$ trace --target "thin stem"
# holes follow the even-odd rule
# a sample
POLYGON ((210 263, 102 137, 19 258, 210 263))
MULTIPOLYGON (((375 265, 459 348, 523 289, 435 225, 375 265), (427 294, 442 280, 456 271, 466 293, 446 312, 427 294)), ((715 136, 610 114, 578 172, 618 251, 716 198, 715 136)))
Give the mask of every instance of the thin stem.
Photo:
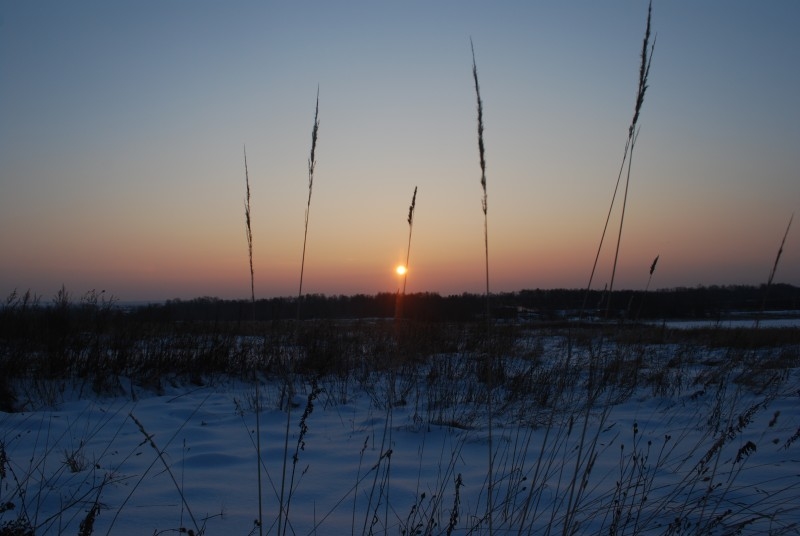
MULTIPOLYGON (((589 279, 581 308, 579 312, 579 319, 582 318, 584 312, 606 234, 625 164, 629 156, 629 151, 632 151, 636 129, 648 84, 649 72, 656 39, 650 45, 651 27, 652 0, 648 7, 645 35, 643 40, 640 64, 639 77, 634 113, 629 127, 622 160, 616 181, 612 197, 589 279)), ((628 162, 629 168, 628 179, 630 175, 630 163, 628 162)))
POLYGON ((305 213, 304 238, 301 261, 300 282, 299 282, 297 315, 299 321, 300 315, 300 301, 302 297, 305 258, 306 254, 307 239, 311 199, 313 187, 314 171, 316 163, 315 155, 319 124, 318 116, 319 106, 319 87, 317 91, 314 124, 312 131, 312 142, 310 156, 308 162, 308 190, 307 205, 305 213))
POLYGON ((578 317, 581 319, 585 310, 589 294, 601 253, 617 194, 621 179, 628 156, 631 140, 630 136, 626 141, 622 159, 608 211, 592 268, 582 304, 578 317))
MULTIPOLYGON (((773 281, 783 250, 794 215, 794 212, 790 218, 788 223, 778 251, 764 291, 764 296, 762 304, 761 313, 763 314, 766 306, 767 296, 770 287, 773 281)), ((761 314, 756 320, 755 327, 758 328, 761 314)))
POLYGON ((144 436, 147 443, 155 450, 157 457, 162 463, 164 466, 165 470, 170 477, 192 522, 197 532, 201 532, 198 524, 191 510, 181 487, 178 483, 169 465, 163 455, 163 451, 159 449, 153 439, 152 435, 147 433, 142 423, 130 412, 129 416, 134 422, 144 436))
MULTIPOLYGON (((315 155, 319 124, 318 116, 319 108, 319 86, 316 97, 314 124, 312 130, 312 139, 310 155, 308 162, 308 194, 305 214, 304 237, 301 261, 300 278, 297 303, 297 313, 294 334, 294 348, 298 349, 299 325, 301 314, 301 306, 303 287, 303 281, 311 198, 313 187, 314 171, 316 163, 315 155)), ((287 466, 292 405, 291 401, 294 381, 292 375, 292 363, 288 361, 285 365, 286 403, 286 421, 280 497, 280 508, 277 534, 281 535, 285 534, 288 524, 288 504, 285 505, 284 500, 286 489, 287 466)), ((293 493, 290 487, 289 494, 293 493)))
POLYGON ((481 203, 484 220, 485 272, 486 296, 486 319, 487 325, 486 366, 488 399, 487 403, 488 409, 488 476, 487 511, 489 530, 489 535, 493 533, 493 412, 492 398, 493 394, 493 366, 491 352, 491 332, 489 272, 488 233, 488 202, 486 172, 485 149, 483 134, 484 127, 483 122, 483 112, 473 43, 471 38, 470 41, 473 63, 473 75, 475 87, 477 104, 478 134, 478 144, 481 173, 482 198, 481 203))
POLYGON ((408 272, 408 268, 410 256, 410 250, 413 227, 413 218, 415 210, 415 206, 417 191, 417 187, 415 186, 408 214, 407 220, 409 228, 407 251, 404 267, 402 292, 398 291, 396 299, 395 314, 396 321, 399 321, 403 315, 403 304, 405 296, 408 272))
POLYGON ((250 275, 251 289, 252 319, 255 320, 255 307, 254 284, 253 251, 252 233, 251 224, 250 193, 249 175, 248 170, 246 152, 246 145, 244 148, 244 161, 246 180, 245 218, 246 220, 246 235, 248 248, 250 275))
MULTIPOLYGON (((263 506, 262 487, 260 433, 260 393, 257 369, 254 374, 255 382, 255 399, 256 433, 257 467, 258 505, 258 516, 259 534, 263 536, 263 506)), ((255 321, 254 271, 253 266, 253 253, 250 202, 250 192, 249 177, 246 154, 246 145, 243 149, 244 155, 244 161, 246 180, 245 216, 246 222, 246 232, 248 247, 250 273, 251 291, 251 305, 252 321, 255 321)))
POLYGON ((611 277, 608 292, 608 298, 606 302, 606 318, 608 317, 610 310, 611 299, 618 261, 620 245, 627 204, 633 156, 636 139, 638 135, 638 129, 631 141, 626 178, 619 226, 611 277))
POLYGON ((653 261, 650 267, 648 280, 641 300, 639 306, 635 319, 638 322, 643 306, 645 296, 647 295, 656 266, 661 255, 657 255, 653 261))
POLYGON ((403 295, 405 295, 410 255, 410 251, 411 241, 413 226, 413 218, 415 210, 415 206, 417 191, 417 187, 415 186, 410 207, 407 221, 409 225, 409 231, 407 249, 407 253, 405 263, 406 272, 404 273, 403 284, 403 295))

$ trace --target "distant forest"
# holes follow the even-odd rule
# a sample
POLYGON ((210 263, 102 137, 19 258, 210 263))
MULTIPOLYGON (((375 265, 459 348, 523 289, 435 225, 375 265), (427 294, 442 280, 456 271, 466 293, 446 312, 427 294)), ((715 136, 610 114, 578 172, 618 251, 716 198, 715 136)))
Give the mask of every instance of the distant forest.
MULTIPOLYGON (((611 293, 601 290, 590 291, 574 289, 540 289, 491 294, 489 300, 492 318, 537 321, 556 321, 575 316, 583 310, 584 317, 602 317, 631 320, 678 319, 707 319, 724 318, 732 314, 756 314, 762 312, 784 311, 800 315, 800 287, 784 284, 769 286, 717 286, 667 289, 646 292, 622 290, 611 293)), ((298 299, 282 297, 256 300, 255 305, 249 300, 225 300, 213 297, 202 297, 189 300, 173 299, 161 304, 153 304, 131 308, 129 314, 149 320, 176 321, 245 321, 253 319, 260 321, 295 319, 298 313, 298 299)), ((302 296, 300 307, 300 319, 342 319, 391 318, 395 316, 398 294, 380 293, 376 295, 329 296, 316 294, 302 296)), ((486 295, 468 293, 446 296, 433 293, 416 293, 403 296, 402 318, 423 321, 469 321, 486 317, 486 295)))

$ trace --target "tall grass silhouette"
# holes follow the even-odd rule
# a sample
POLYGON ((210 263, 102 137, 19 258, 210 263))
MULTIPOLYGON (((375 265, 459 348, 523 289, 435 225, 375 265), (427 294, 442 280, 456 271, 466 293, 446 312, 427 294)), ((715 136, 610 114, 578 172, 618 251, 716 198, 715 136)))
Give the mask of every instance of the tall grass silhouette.
MULTIPOLYGON (((790 217, 790 218, 788 223, 780 245, 764 291, 764 298, 762 304, 761 311, 762 315, 766 306, 767 296, 775 275, 779 262, 781 258, 787 237, 793 220, 794 212, 790 217)), ((755 323, 755 327, 758 328, 760 323, 761 316, 760 314, 755 323)))
MULTIPOLYGON (((796 380, 797 342, 788 350, 772 349, 757 361, 728 347, 718 353, 700 345, 691 351, 693 334, 658 336, 643 326, 642 338, 659 338, 657 343, 626 340, 622 329, 611 337, 592 326, 548 327, 539 332, 529 324, 493 322, 490 288, 488 234, 488 205, 483 109, 474 46, 470 39, 475 94, 485 255, 485 323, 479 318, 483 304, 479 298, 475 321, 456 326, 438 321, 419 327, 407 322, 412 357, 390 345, 389 327, 373 317, 368 324, 344 320, 325 330, 302 320, 304 270, 319 127, 319 87, 317 93, 308 170, 308 193, 294 333, 279 324, 260 341, 248 342, 257 325, 245 326, 245 333, 224 331, 214 346, 223 356, 209 374, 255 373, 256 447, 258 455, 258 533, 263 534, 261 471, 265 473, 278 505, 277 530, 268 525, 269 534, 343 533, 347 526, 333 516, 350 499, 350 533, 370 534, 400 529, 402 534, 631 534, 742 533, 754 523, 771 525, 770 534, 791 533, 798 525, 778 525, 798 493, 791 474, 783 490, 752 493, 752 478, 739 479, 743 464, 755 452, 759 438, 745 433, 757 414, 781 394, 790 403, 789 366, 796 380), (345 441, 368 429, 356 466, 341 482, 325 481, 331 497, 306 498, 297 492, 305 473, 295 471, 306 442, 325 440, 323 452, 339 454, 329 437, 345 441), (265 401, 279 398, 286 415, 280 492, 262 462, 259 381, 265 401), (309 421, 316 404, 339 422, 324 435, 309 435, 309 421), (456 439, 442 444, 435 476, 423 477, 423 465, 436 464, 424 442, 451 435, 456 439), (488 470, 471 458, 471 441, 482 441, 484 429, 488 432, 488 470), (416 490, 412 495, 413 466, 402 458, 414 438, 420 438, 416 490), (304 411, 295 411, 294 384, 311 383, 304 411), (396 427, 393 412, 414 398, 429 401, 412 417, 400 408, 396 427), (647 392, 652 388, 655 400, 672 389, 674 399, 650 413, 647 392), (315 346, 327 350, 325 367, 304 366, 315 346), (301 414, 293 454, 289 449, 291 413, 301 414), (363 465, 370 438, 378 459, 368 467, 363 465), (276 356, 273 362, 252 364, 259 351, 276 356), (342 385, 341 407, 328 395, 342 385), (269 384, 268 365, 284 376, 269 384), (414 502, 404 522, 401 512, 410 495, 414 502), (453 485, 452 508, 444 507, 449 485, 453 485), (356 521, 358 501, 362 500, 363 523, 356 521), (750 388, 754 399, 740 401, 750 388), (348 427, 344 421, 349 410, 354 412, 348 427), (386 411, 381 431, 379 408, 386 411), (630 420, 629 432, 617 432, 630 420), (662 429, 675 434, 657 438, 662 429)), ((137 342, 141 355, 122 372, 133 374, 159 361, 177 368, 158 370, 180 379, 181 370, 195 366, 206 331, 230 329, 224 322, 204 324, 170 323, 174 336, 148 331, 125 334, 123 347, 137 342)), ((115 513, 115 518, 154 466, 160 464, 180 499, 181 528, 168 531, 203 534, 209 517, 194 517, 184 486, 167 449, 180 432, 159 444, 132 411, 128 414, 145 439, 130 451, 133 458, 146 443, 157 453, 115 513), (195 530, 183 528, 184 509, 195 530)), ((653 52, 648 9, 637 100, 614 197, 627 167, 610 294, 617 265, 639 118, 653 52)), ((6 446, 22 436, 0 435, 0 515, 10 499, 23 500, 30 483, 4 480, 14 469, 6 446)), ((255 317, 253 249, 249 175, 245 148, 245 222, 254 321, 255 317)), ((103 482, 93 485, 98 499, 74 503, 87 514, 79 534, 89 534, 100 509, 103 482)), ((780 412, 776 410, 761 439, 785 450, 800 438, 800 429, 789 438, 772 431, 780 412)), ((418 187, 408 208, 408 238, 405 262, 408 268, 418 187)), ((128 465, 112 465, 101 456, 96 466, 120 468, 118 482, 128 487, 128 465)), ((765 289, 772 284, 793 217, 791 216, 765 289)), ((407 280, 406 272, 394 314, 400 319, 407 280)), ((69 310, 69 295, 62 286, 56 304, 69 310)), ((210 393, 180 425, 191 424, 210 393)), ((347 464, 344 456, 319 459, 332 464, 347 464)), ((602 247, 614 202, 613 198, 600 243, 602 247)), ((229 449, 233 438, 226 437, 216 448, 229 449)), ((283 421, 275 424, 275 442, 279 442, 283 421)), ((109 341, 108 358, 121 358, 109 341)), ((391 295, 384 316, 391 321, 391 295)), ((282 462, 276 446, 275 473, 282 462)), ((657 255, 650 266, 651 280, 658 261, 657 255)), ((44 456, 51 452, 49 432, 44 456)), ((289 305, 288 323, 295 312, 289 305)), ((44 468, 28 474, 44 475, 44 468)))
MULTIPOLYGON (((648 7, 645 33, 642 46, 637 93, 633 116, 629 126, 622 159, 605 222, 589 278, 579 316, 583 315, 594 278, 616 199, 623 174, 627 163, 627 169, 622 208, 610 283, 608 287, 607 297, 611 297, 617 265, 631 174, 631 162, 636 139, 638 135, 638 123, 647 88, 652 57, 655 45, 655 37, 650 44, 651 29, 652 1, 648 7)), ((607 312, 610 305, 610 299, 607 299, 607 312)))
POLYGON ((408 268, 410 257, 410 251, 413 226, 413 221, 416 205, 417 187, 415 186, 408 214, 407 220, 409 227, 409 232, 405 265, 406 270, 404 274, 403 283, 403 296, 405 293, 407 280, 408 268))
POLYGON ((246 235, 248 250, 250 277, 251 298, 252 308, 252 320, 255 320, 255 305, 254 282, 253 251, 253 242, 251 222, 251 209, 250 200, 251 196, 249 179, 249 175, 247 163, 246 145, 243 150, 244 156, 244 161, 246 185, 246 195, 244 205, 245 213, 246 235))
POLYGON ((402 318, 403 314, 403 304, 405 296, 410 256, 410 251, 413 226, 413 221, 416 203, 416 199, 418 188, 415 186, 408 212, 407 221, 409 228, 408 240, 404 267, 402 291, 398 294, 395 311, 395 316, 398 320, 402 318))
POLYGON ((299 288, 298 291, 298 310, 297 308, 298 321, 300 318, 300 303, 302 298, 303 292, 304 270, 306 253, 310 211, 310 207, 313 189, 314 173, 316 162, 315 155, 319 124, 318 116, 319 108, 319 87, 317 92, 314 121, 312 132, 312 137, 310 155, 308 162, 308 191, 307 204, 305 212, 304 237, 301 260, 299 288))
MULTIPOLYGON (((308 195, 305 213, 304 234, 297 303, 297 313, 294 334, 294 348, 298 348, 299 323, 301 318, 301 305, 303 294, 303 283, 311 201, 316 163, 316 149, 319 125, 319 86, 317 90, 310 154, 308 161, 308 195)), ((286 361, 285 367, 286 413, 286 423, 280 495, 280 508, 277 531, 279 535, 285 534, 288 526, 288 507, 292 491, 291 484, 288 491, 289 495, 287 498, 286 481, 287 475, 289 443, 292 403, 292 398, 294 387, 293 368, 294 364, 286 361)))
MULTIPOLYGON (((259 534, 263 536, 263 499, 262 474, 261 470, 262 464, 261 456, 260 397, 260 388, 257 367, 254 371, 255 393, 256 442, 257 460, 258 513, 258 520, 259 534)), ((246 146, 243 150, 244 156, 244 161, 246 185, 246 195, 244 204, 245 214, 246 235, 248 248, 251 294, 251 318, 254 323, 255 319, 255 305, 254 282, 253 253, 253 244, 251 218, 250 191, 249 175, 247 163, 246 146)))
POLYGON ((642 296, 642 300, 640 301, 636 316, 634 320, 638 322, 644 303, 644 299, 648 292, 651 284, 653 275, 660 257, 660 255, 657 255, 652 262, 649 269, 649 273, 648 280, 646 285, 642 296))
MULTIPOLYGON (((630 182, 633 151, 638 134, 638 123, 647 88, 650 69, 655 43, 650 44, 651 30, 652 2, 648 6, 645 33, 642 44, 637 92, 633 116, 629 126, 621 164, 584 297, 579 314, 579 319, 583 316, 612 213, 623 173, 627 163, 627 170, 619 226, 610 282, 606 293, 606 316, 608 316, 617 266, 630 182)), ((601 426, 597 424, 593 435, 589 429, 592 411, 599 399, 603 390, 603 379, 598 376, 602 363, 595 357, 589 360, 588 378, 580 432, 576 452, 574 467, 571 477, 567 482, 566 505, 562 534, 566 536, 574 527, 576 518, 586 491, 585 484, 592 470, 593 460, 597 456, 598 438, 601 426)), ((606 400, 600 403, 600 424, 605 421, 611 406, 611 399, 608 395, 606 400)), ((602 335, 594 351, 598 357, 602 355, 604 339, 602 335)), ((572 360, 571 344, 567 354, 567 364, 572 360)), ((651 268, 651 274, 655 267, 655 260, 651 268)))
POLYGON ((493 392, 493 374, 494 364, 492 360, 490 328, 491 324, 490 305, 488 232, 488 203, 486 170, 485 147, 483 135, 484 130, 483 115, 483 109, 473 43, 471 38, 470 43, 472 55, 472 71, 477 103, 477 126, 479 159, 481 174, 480 182, 482 190, 481 206, 484 218, 485 273, 486 295, 486 323, 487 327, 485 357, 485 364, 487 387, 488 413, 488 460, 487 515, 488 519, 489 533, 493 533, 493 437, 493 406, 492 402, 493 392))

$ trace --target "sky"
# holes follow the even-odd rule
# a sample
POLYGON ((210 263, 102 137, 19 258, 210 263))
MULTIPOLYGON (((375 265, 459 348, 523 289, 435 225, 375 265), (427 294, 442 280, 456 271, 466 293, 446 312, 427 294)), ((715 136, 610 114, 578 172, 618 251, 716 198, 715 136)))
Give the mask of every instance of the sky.
MULTIPOLYGON (((49 301, 62 285, 76 297, 94 288, 122 301, 251 297, 244 210, 246 149, 250 183, 255 297, 298 295, 308 186, 308 164, 317 90, 320 120, 303 277, 303 293, 345 294, 395 292, 403 285, 394 268, 405 261, 409 237, 408 208, 417 188, 406 291, 451 294, 486 291, 485 243, 488 247, 489 291, 586 287, 609 208, 634 107, 648 3, 630 0, 549 2, 507 1, 307 2, 206 1, 74 2, 5 0, 0 7, 0 296, 27 289, 49 301), (470 38, 474 46, 484 112, 488 205, 485 242, 470 38)), ((655 0, 651 19, 656 41, 632 167, 613 288, 643 289, 765 283, 791 217, 800 218, 800 32, 800 2, 655 0), (660 259, 651 279, 648 270, 657 254, 660 259)), ((786 240, 774 281, 800 285, 800 221, 794 221, 786 240)), ((610 284, 621 213, 619 192, 592 287, 610 284)))

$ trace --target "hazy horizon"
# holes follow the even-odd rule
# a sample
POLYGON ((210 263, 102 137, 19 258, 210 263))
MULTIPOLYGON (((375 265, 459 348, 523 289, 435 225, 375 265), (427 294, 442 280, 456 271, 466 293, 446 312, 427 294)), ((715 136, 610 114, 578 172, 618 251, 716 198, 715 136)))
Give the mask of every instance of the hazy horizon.
MULTIPOLYGON (((406 258, 408 204, 418 186, 407 292, 484 293, 484 241, 470 37, 474 43, 484 108, 487 168, 490 292, 543 288, 586 288, 611 198, 634 105, 647 2, 492 3, 444 1, 391 3, 147 2, 132 4, 37 2, 0 4, 0 295, 30 290, 48 301, 63 284, 76 298, 93 288, 126 302, 209 297, 249 299, 250 285, 243 207, 245 191, 243 148, 246 144, 251 189, 256 297, 297 296, 308 180, 306 169, 318 86, 320 125, 303 289, 308 294, 345 295, 394 292, 403 284, 393 269, 406 258)), ((799 4, 734 1, 719 5, 654 1, 652 25, 657 40, 633 163, 615 289, 644 289, 654 257, 661 256, 649 288, 766 284, 790 217, 800 207, 800 74, 799 4)), ((794 221, 783 249, 774 282, 800 285, 800 231, 794 221)), ((617 204, 592 288, 601 290, 609 281, 619 216, 617 204)))

